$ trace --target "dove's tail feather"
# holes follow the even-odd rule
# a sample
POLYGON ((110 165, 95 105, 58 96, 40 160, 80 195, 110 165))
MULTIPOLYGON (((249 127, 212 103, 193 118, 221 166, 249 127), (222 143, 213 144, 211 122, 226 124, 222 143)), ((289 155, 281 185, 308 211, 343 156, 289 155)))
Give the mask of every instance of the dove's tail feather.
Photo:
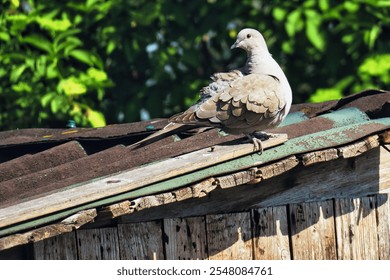
POLYGON ((128 146, 128 148, 133 149, 139 148, 157 141, 162 139, 166 137, 188 129, 189 127, 188 125, 182 124, 172 123, 170 123, 160 130, 137 142, 128 146))

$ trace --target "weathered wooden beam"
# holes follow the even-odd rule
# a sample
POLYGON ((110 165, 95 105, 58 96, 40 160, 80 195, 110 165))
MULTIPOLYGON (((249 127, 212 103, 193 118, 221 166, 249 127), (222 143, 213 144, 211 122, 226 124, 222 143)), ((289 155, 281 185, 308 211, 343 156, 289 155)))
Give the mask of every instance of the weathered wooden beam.
POLYGON ((39 241, 58 235, 65 233, 70 232, 78 228, 87 223, 91 222, 96 216, 96 209, 90 209, 81 211, 65 219, 58 223, 31 230, 27 232, 8 236, 0 238, 0 250, 8 249, 9 248, 20 245, 39 241))
POLYGON ((343 147, 338 148, 339 153, 340 157, 347 158, 355 157, 360 155, 370 150, 379 146, 379 136, 377 135, 373 135, 362 140, 343 147))
POLYGON ((302 165, 307 166, 318 163, 333 160, 338 158, 338 150, 334 148, 329 148, 331 149, 327 149, 304 154, 302 157, 302 165))

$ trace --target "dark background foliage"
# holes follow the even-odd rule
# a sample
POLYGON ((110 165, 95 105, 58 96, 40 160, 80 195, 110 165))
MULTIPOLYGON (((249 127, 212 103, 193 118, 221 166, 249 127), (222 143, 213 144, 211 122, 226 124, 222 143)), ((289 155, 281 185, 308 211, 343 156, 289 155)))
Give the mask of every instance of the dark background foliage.
POLYGON ((106 0, 38 1, 0 0, 0 130, 30 127, 64 127, 69 119, 74 119, 78 126, 101 126, 112 123, 131 122, 147 118, 166 117, 185 109, 197 100, 199 89, 209 82, 208 77, 214 72, 227 70, 242 65, 245 60, 245 53, 229 49, 240 29, 247 27, 255 28, 262 32, 274 57, 283 67, 292 87, 295 103, 316 102, 337 98, 368 88, 387 88, 390 80, 390 0, 360 0, 339 1, 327 0, 284 1, 226 0, 191 1, 169 0, 106 0))

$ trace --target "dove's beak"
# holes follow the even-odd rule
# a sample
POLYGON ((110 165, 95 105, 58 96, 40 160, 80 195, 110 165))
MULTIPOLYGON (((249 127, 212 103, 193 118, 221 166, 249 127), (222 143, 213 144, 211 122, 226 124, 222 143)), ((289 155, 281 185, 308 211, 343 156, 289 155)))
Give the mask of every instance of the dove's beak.
POLYGON ((237 48, 239 43, 238 39, 230 48, 231 49, 237 48))

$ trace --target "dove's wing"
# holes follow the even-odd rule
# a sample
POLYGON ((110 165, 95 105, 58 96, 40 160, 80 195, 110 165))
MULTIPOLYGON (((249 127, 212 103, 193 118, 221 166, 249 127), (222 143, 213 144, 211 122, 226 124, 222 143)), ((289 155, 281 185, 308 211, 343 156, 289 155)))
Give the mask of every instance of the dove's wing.
POLYGON ((212 96, 207 100, 200 104, 195 105, 188 110, 171 118, 171 122, 187 124, 195 124, 204 123, 213 126, 220 127, 229 133, 235 134, 244 133, 249 133, 278 125, 282 119, 281 115, 286 106, 286 103, 279 80, 273 76, 260 74, 251 74, 246 76, 236 79, 220 91, 212 96))

